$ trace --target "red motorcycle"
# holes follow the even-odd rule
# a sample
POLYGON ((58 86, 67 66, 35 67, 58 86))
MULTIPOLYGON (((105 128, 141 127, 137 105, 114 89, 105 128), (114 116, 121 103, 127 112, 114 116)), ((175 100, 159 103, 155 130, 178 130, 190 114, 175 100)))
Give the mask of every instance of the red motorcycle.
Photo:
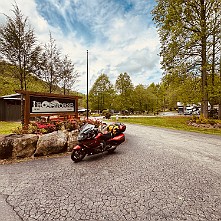
POLYGON ((117 147, 119 145, 125 141, 125 136, 123 133, 126 129, 125 125, 121 123, 116 123, 111 126, 108 126, 107 129, 109 128, 106 133, 101 132, 98 128, 91 124, 87 124, 82 127, 77 139, 78 139, 78 145, 76 145, 73 149, 71 154, 71 158, 74 162, 78 162, 82 160, 86 155, 90 156, 91 155, 98 154, 103 152, 106 151, 109 153, 113 153, 117 147))

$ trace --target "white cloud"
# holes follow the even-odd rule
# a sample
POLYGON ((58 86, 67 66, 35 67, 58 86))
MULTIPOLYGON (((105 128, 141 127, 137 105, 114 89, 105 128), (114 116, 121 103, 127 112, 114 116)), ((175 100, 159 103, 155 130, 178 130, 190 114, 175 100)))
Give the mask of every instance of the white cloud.
MULTIPOLYGON (((81 0, 58 1, 54 0, 47 1, 47 4, 52 3, 47 7, 45 2, 40 8, 38 1, 30 0, 16 0, 17 3, 24 16, 28 16, 30 22, 35 31, 38 41, 44 44, 49 41, 49 31, 51 31, 53 36, 56 40, 57 45, 61 48, 63 54, 68 54, 74 63, 76 68, 81 75, 79 84, 77 90, 86 93, 86 51, 89 50, 89 68, 90 84, 90 88, 100 73, 106 73, 114 84, 118 75, 122 72, 127 72, 131 77, 134 84, 149 84, 153 82, 159 82, 161 75, 159 60, 159 42, 157 32, 153 25, 148 24, 148 18, 145 14, 150 7, 146 1, 138 0, 130 0, 134 5, 132 9, 125 12, 121 6, 120 1, 108 0, 87 1, 81 0), (59 24, 58 19, 59 21, 60 16, 65 24, 59 24), (68 29, 64 32, 64 26, 68 29), (47 13, 47 15, 43 16, 43 13, 47 13), (46 10, 43 12, 38 10, 46 10)), ((15 0, 1 0, 0 5, 0 13, 12 15, 11 10, 15 0)), ((0 22, 4 20, 4 16, 0 14, 0 22)))

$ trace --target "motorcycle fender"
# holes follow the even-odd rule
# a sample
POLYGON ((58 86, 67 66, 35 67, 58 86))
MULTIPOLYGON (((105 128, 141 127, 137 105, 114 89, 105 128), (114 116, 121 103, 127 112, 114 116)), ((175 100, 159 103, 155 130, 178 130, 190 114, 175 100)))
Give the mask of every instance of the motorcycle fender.
POLYGON ((74 150, 78 150, 82 148, 80 145, 76 145, 73 149, 74 150))

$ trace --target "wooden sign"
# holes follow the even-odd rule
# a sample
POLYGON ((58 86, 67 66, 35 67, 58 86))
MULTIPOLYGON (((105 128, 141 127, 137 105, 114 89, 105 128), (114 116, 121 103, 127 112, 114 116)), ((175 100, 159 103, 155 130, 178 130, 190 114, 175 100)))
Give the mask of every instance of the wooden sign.
POLYGON ((64 116, 71 115, 75 117, 76 118, 78 118, 78 99, 82 97, 77 96, 61 95, 57 94, 45 93, 32 92, 30 91, 16 90, 16 92, 22 94, 24 97, 25 102, 24 113, 24 121, 25 125, 28 125, 30 121, 30 117, 43 116, 61 115, 64 116))

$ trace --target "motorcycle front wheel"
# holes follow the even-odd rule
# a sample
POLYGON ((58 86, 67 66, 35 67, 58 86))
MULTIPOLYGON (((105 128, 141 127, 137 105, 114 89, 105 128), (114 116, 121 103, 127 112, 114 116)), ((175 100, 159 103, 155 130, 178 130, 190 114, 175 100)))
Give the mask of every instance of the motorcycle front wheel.
POLYGON ((79 162, 84 158, 86 154, 85 150, 81 149, 76 149, 78 150, 73 150, 71 154, 71 159, 75 162, 79 162))

